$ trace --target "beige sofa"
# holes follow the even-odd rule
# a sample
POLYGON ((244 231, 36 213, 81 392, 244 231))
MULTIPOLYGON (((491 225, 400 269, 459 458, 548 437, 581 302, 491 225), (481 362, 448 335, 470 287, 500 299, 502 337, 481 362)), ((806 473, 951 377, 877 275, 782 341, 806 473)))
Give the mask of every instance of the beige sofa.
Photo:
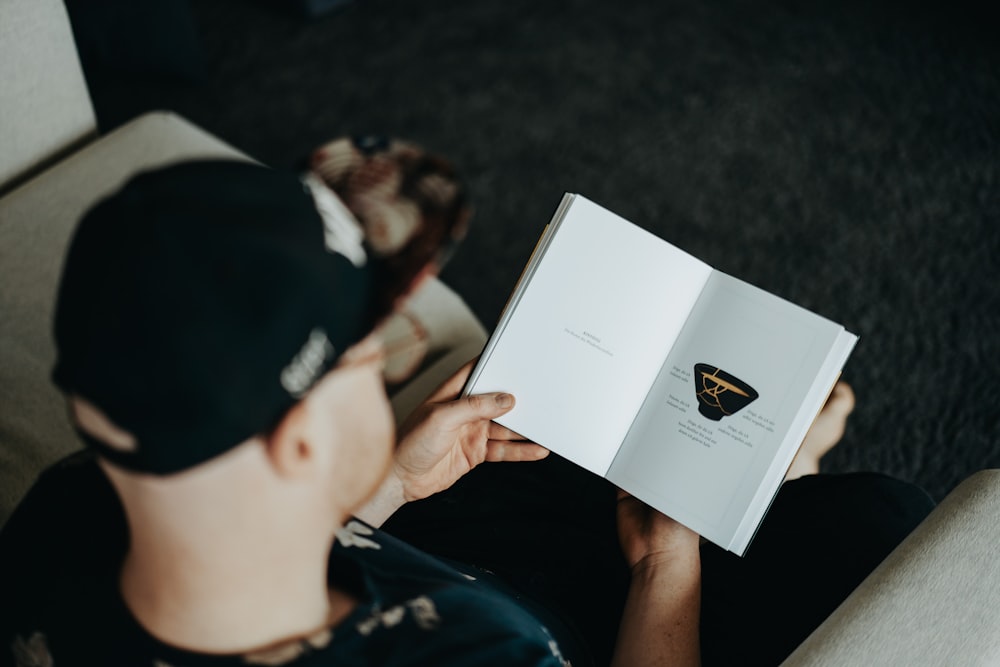
MULTIPOLYGON (((79 447, 66 419, 62 399, 48 380, 54 354, 50 331, 54 292, 69 235, 81 212, 139 170, 184 159, 208 157, 250 158, 176 115, 162 112, 147 114, 105 136, 98 136, 93 112, 76 53, 65 9, 60 0, 0 0, 0 331, 0 526, 43 467, 79 447)), ((786 662, 790 665, 1000 665, 1000 511, 1000 470, 979 472, 956 489, 933 513, 786 662)), ((397 419, 408 413, 428 391, 481 349, 487 335, 463 302, 442 283, 433 280, 408 307, 429 333, 429 351, 419 375, 392 396, 397 419)))

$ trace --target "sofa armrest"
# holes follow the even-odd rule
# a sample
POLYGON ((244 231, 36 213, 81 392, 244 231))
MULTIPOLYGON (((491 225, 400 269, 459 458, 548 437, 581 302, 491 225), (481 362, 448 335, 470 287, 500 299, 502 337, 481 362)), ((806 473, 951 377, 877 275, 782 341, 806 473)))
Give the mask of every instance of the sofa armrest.
POLYGON ((4 86, 0 112, 0 193, 6 192, 45 166, 96 136, 96 121, 63 0, 7 0, 0 3, 0 79, 4 86))
POLYGON ((1000 664, 1000 558, 996 557, 1000 536, 1000 470, 984 470, 963 481, 919 526, 783 664, 788 666, 807 665, 905 665, 909 666, 954 664, 971 665, 1000 664))

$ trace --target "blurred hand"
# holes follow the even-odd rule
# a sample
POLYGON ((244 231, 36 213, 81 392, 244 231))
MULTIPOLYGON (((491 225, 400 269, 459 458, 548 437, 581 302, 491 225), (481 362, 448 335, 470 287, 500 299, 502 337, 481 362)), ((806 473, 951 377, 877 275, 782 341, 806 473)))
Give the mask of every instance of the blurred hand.
POLYGON ((484 394, 458 398, 475 362, 469 362, 446 382, 412 414, 399 431, 399 442, 391 472, 401 484, 405 502, 420 499, 448 488, 460 478, 482 462, 519 461, 537 461, 548 456, 548 450, 491 421, 514 408, 514 396, 502 393, 484 394))

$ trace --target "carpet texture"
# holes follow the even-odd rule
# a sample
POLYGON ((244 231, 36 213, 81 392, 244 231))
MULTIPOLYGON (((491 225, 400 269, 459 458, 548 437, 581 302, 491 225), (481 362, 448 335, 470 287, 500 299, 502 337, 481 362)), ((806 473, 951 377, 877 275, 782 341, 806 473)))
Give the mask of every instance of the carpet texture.
POLYGON ((409 138, 452 158, 467 177, 477 209, 472 231, 443 276, 489 327, 496 319, 538 235, 565 191, 581 193, 725 271, 842 323, 862 338, 844 373, 859 398, 844 441, 823 462, 827 471, 876 470, 919 483, 938 499, 971 472, 1000 464, 1000 48, 990 29, 997 23, 973 5, 936 3, 674 1, 360 0, 311 22, 282 8, 279 1, 217 0, 190 5, 197 39, 190 39, 190 21, 143 26, 157 35, 177 29, 177 64, 164 57, 91 59, 86 69, 103 132, 152 107, 172 109, 268 164, 290 167, 318 143, 342 134, 377 133, 409 138))

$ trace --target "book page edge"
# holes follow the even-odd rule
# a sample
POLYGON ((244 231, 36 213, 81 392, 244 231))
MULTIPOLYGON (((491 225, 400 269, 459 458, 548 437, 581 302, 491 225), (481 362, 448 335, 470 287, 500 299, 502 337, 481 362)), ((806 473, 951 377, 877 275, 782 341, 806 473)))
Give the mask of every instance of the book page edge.
POLYGON ((824 364, 823 370, 816 378, 832 378, 829 384, 816 382, 810 392, 810 408, 800 410, 800 419, 803 423, 797 428, 790 429, 786 437, 765 476, 765 483, 760 486, 726 549, 742 557, 746 552, 755 537, 778 493, 788 470, 808 430, 819 413, 841 375, 842 370, 859 339, 857 335, 842 329, 824 364), (824 386, 825 390, 817 391, 824 386))
POLYGON ((563 196, 549 223, 545 226, 502 311, 500 317, 462 391, 462 397, 471 395, 496 346, 519 303, 566 213, 578 195, 566 192, 563 196))

